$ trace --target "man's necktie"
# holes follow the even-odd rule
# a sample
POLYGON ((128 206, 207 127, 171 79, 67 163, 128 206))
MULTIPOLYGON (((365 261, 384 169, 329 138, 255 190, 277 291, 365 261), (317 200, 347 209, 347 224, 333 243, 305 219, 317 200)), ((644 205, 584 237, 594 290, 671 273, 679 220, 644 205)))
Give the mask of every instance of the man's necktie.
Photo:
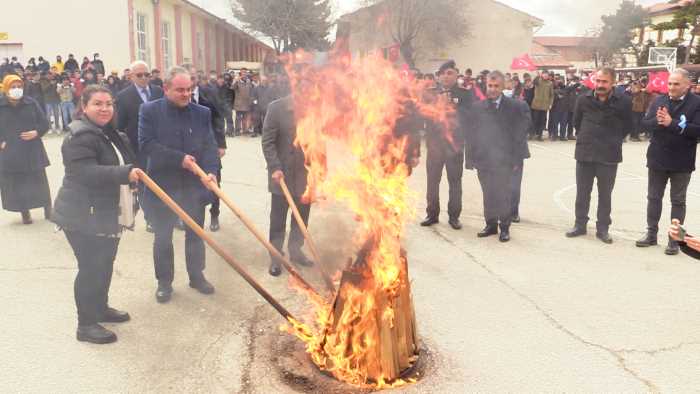
POLYGON ((150 94, 148 89, 146 88, 142 88, 143 95, 146 97, 146 101, 150 101, 150 94))

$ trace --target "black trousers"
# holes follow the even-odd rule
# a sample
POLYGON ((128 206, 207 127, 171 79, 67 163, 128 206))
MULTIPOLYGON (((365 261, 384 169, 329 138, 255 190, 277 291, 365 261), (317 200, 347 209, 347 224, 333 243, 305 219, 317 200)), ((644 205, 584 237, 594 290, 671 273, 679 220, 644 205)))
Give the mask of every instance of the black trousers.
MULTIPOLYGON (((286 225, 289 208, 286 198, 282 195, 271 193, 271 208, 270 217, 269 240, 278 251, 283 252, 284 243, 286 232, 286 225)), ((301 248, 304 243, 304 236, 296 220, 293 215, 290 215, 291 227, 288 244, 289 255, 293 257, 301 254, 301 248)), ((294 202, 297 206, 303 221, 307 227, 310 213, 310 204, 303 204, 298 197, 294 197, 294 202)))
POLYGON ((511 179, 511 203, 512 211, 511 209, 512 216, 519 216, 519 208, 521 197, 521 188, 524 168, 523 167, 525 162, 521 162, 518 168, 513 173, 511 179))
POLYGON ((483 197, 484 217, 487 225, 494 226, 500 224, 501 229, 509 229, 512 218, 512 205, 511 201, 512 197, 511 190, 514 171, 512 167, 499 167, 497 168, 482 170, 478 170, 478 178, 481 185, 483 197))
POLYGON ((600 232, 606 232, 611 224, 611 205, 612 193, 615 183, 618 165, 577 161, 576 174, 577 191, 575 207, 576 223, 579 226, 586 226, 589 219, 588 215, 590 207, 590 201, 594 180, 597 180, 598 199, 597 218, 597 230, 600 232))
POLYGON ((113 266, 119 243, 119 238, 100 237, 69 231, 64 231, 67 239, 73 250, 78 262, 78 272, 74 282, 74 295, 77 309, 79 325, 87 325, 96 324, 108 305, 108 294, 112 278, 113 266))
POLYGON ((663 171, 648 169, 648 192, 647 219, 648 231, 653 234, 658 234, 658 226, 662 212, 662 202, 666 187, 670 180, 671 219, 677 219, 683 224, 686 214, 686 196, 692 173, 690 172, 677 172, 663 171))
POLYGON ((639 136, 643 133, 642 126, 642 121, 645 115, 644 113, 633 112, 632 121, 633 119, 633 129, 631 132, 631 137, 635 138, 639 138, 639 136))
POLYGON ((533 135, 542 136, 544 130, 546 126, 547 120, 547 111, 536 110, 532 109, 532 114, 533 130, 532 128, 533 135))
MULTIPOLYGON (((210 213, 212 218, 218 218, 220 214, 220 199, 215 195, 212 203, 210 209, 210 213)), ((221 170, 216 171, 217 183, 218 185, 220 188, 222 179, 221 170)))
MULTIPOLYGON (((154 229, 155 237, 153 250, 155 273, 156 277, 159 282, 170 283, 174 280, 174 263, 173 230, 178 219, 176 215, 169 211, 161 211, 156 215, 152 215, 152 225, 154 229)), ((197 236, 188 226, 185 231, 185 249, 186 265, 190 280, 196 280, 202 277, 202 272, 205 267, 205 250, 204 241, 198 236, 197 236)), ((200 206, 196 208, 185 208, 186 211, 198 225, 203 226, 204 222, 205 206, 200 206)))
POLYGON ((426 212, 428 217, 435 218, 439 217, 440 211, 440 201, 439 192, 443 169, 446 169, 449 188, 448 213, 450 219, 459 219, 462 209, 462 179, 464 168, 464 152, 455 153, 451 152, 447 153, 444 149, 428 149, 426 161, 427 179, 427 195, 426 193, 427 205, 426 212))
POLYGON ((569 137, 569 138, 574 136, 574 125, 573 121, 574 113, 572 112, 568 112, 567 115, 567 137, 569 137))

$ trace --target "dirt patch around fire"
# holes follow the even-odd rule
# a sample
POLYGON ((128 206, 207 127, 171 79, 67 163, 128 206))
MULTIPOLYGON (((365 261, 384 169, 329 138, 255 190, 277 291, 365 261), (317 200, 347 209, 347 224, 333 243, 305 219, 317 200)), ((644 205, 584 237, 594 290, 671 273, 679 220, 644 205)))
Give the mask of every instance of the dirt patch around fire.
MULTIPOLYGON (((276 373, 280 383, 299 393, 318 393, 337 394, 354 393, 358 394, 369 393, 376 391, 369 389, 360 389, 337 380, 327 373, 320 370, 311 360, 305 351, 304 344, 296 338, 279 330, 279 325, 271 326, 264 330, 265 334, 254 339, 258 342, 256 348, 268 355, 271 371, 276 373)), ((416 379, 416 384, 420 384, 424 376, 430 376, 437 369, 438 357, 425 343, 421 341, 421 353, 414 366, 404 373, 403 379, 416 379)))

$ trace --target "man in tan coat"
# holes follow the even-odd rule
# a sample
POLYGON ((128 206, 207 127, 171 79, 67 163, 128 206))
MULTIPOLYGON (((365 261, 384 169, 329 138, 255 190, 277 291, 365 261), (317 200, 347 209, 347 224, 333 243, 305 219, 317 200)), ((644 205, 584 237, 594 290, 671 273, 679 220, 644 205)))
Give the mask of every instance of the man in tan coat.
POLYGON ((541 75, 535 78, 534 83, 535 90, 534 94, 534 98, 531 105, 533 126, 532 135, 534 137, 539 141, 543 141, 542 135, 546 125, 548 111, 551 109, 554 99, 554 91, 549 72, 543 71, 541 75))

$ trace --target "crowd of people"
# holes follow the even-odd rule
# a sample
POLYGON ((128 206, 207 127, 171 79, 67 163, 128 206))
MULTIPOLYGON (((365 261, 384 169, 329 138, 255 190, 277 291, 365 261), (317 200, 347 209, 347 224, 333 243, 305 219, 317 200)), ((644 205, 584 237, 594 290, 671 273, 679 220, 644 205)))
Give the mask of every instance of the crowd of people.
MULTIPOLYGON (((59 56, 52 66, 42 58, 23 67, 14 59, 5 61, 0 100, 0 193, 3 209, 20 213, 24 224, 32 224, 30 209, 38 208, 63 231, 79 263, 74 293, 78 314, 77 340, 98 343, 116 342, 116 334, 99 323, 129 321, 129 314, 111 307, 108 298, 113 266, 123 229, 133 229, 137 210, 143 209, 148 231, 154 234, 153 257, 157 286, 154 298, 160 303, 170 302, 173 292, 174 268, 173 229, 185 230, 185 257, 190 286, 205 295, 216 291, 205 277, 205 251, 202 239, 179 219, 150 189, 136 187, 146 173, 186 211, 198 225, 204 227, 207 206, 211 206, 209 230, 219 231, 219 202, 211 191, 221 180, 221 159, 227 152, 227 136, 262 135, 262 151, 267 164, 271 199, 269 240, 279 252, 284 248, 289 207, 280 183, 284 180, 305 224, 312 205, 302 199, 308 177, 303 149, 296 144, 295 95, 311 94, 302 84, 293 95, 283 75, 260 76, 245 70, 220 75, 174 66, 163 76, 139 60, 122 73, 104 78, 104 66, 97 54, 79 66, 71 54, 64 64, 59 56), (60 126, 66 133, 61 151, 66 174, 53 205, 45 168, 50 165, 41 137, 60 126)), ((645 95, 644 81, 618 80, 615 70, 605 67, 586 77, 592 86, 586 86, 579 77, 542 73, 520 76, 489 70, 474 78, 469 70, 461 74, 454 60, 444 63, 436 74, 413 75, 426 83, 424 100, 444 100, 452 108, 445 113, 448 122, 438 122, 408 110, 396 129, 415 140, 425 133, 427 181, 427 215, 421 226, 438 224, 440 215, 439 185, 445 170, 449 184, 448 223, 455 230, 461 229, 463 170, 476 170, 482 190, 485 228, 476 235, 481 238, 497 235, 501 242, 509 242, 511 223, 520 221, 519 205, 525 160, 530 157, 528 140, 542 141, 546 129, 551 140, 576 140, 575 150, 577 191, 574 227, 565 235, 570 238, 586 235, 592 187, 597 179, 598 203, 596 238, 607 244, 614 242, 610 235, 612 194, 625 138, 649 137, 647 230, 637 247, 657 245, 662 202, 667 183, 671 184, 672 221, 666 253, 672 256, 681 250, 697 257, 700 243, 681 228, 685 218, 687 189, 695 167, 697 142, 700 138, 700 96, 693 94, 690 75, 682 68, 670 74, 667 94, 645 95)), ((292 220, 287 246, 289 259, 302 267, 314 264, 302 251, 304 240, 300 225, 292 220)), ((420 143, 407 144, 406 158, 412 167, 419 165, 420 143)), ((269 274, 281 275, 281 262, 271 254, 269 274)))

